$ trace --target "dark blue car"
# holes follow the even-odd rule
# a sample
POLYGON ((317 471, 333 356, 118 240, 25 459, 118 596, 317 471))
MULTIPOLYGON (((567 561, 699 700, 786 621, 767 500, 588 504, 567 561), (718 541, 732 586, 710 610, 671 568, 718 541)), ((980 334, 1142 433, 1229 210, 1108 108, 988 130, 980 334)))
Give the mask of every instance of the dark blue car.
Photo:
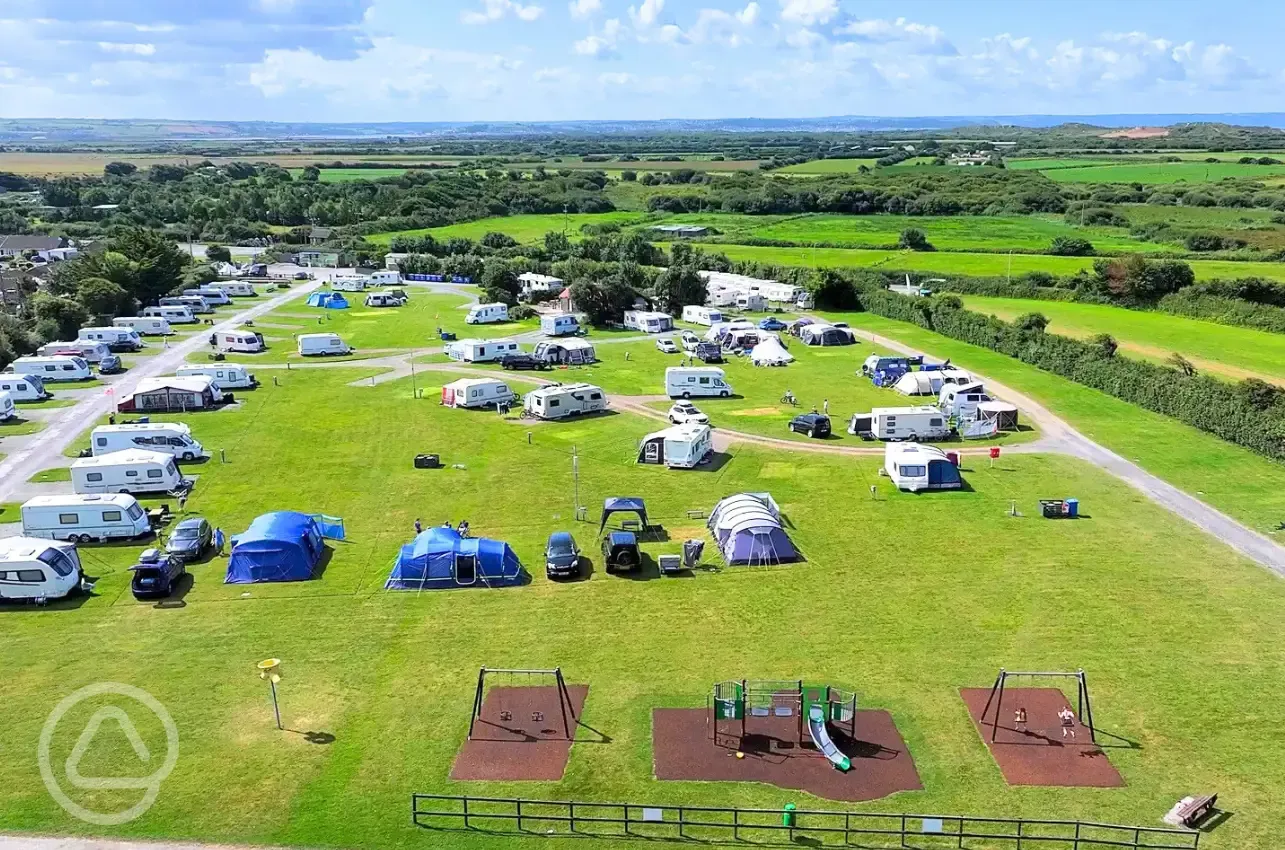
POLYGON ((786 323, 774 317, 768 317, 761 320, 758 324, 759 329, 769 331, 780 331, 788 328, 786 323))
POLYGON ((580 552, 571 534, 567 532, 554 532, 548 539, 546 547, 546 574, 550 579, 578 577, 580 571, 580 552))

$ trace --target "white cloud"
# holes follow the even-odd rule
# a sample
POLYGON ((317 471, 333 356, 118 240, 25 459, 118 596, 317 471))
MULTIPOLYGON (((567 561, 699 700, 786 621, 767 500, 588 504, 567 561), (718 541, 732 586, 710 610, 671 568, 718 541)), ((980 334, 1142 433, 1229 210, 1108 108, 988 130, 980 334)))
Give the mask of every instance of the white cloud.
POLYGON ((786 44, 797 49, 815 49, 827 43, 825 37, 816 31, 806 28, 802 28, 789 32, 785 38, 786 44))
POLYGON ((606 21, 601 29, 574 43, 573 48, 577 54, 596 58, 610 58, 616 56, 619 39, 623 31, 623 27, 620 20, 614 18, 606 21))
POLYGON ((109 53, 118 53, 135 55, 140 56, 150 56, 155 54, 155 45, 147 43, 130 43, 108 42, 98 42, 98 47, 103 51, 109 53))
POLYGON ((947 39, 943 30, 934 25, 927 25, 909 21, 903 17, 891 21, 884 19, 873 19, 855 20, 837 28, 835 33, 848 36, 854 40, 877 44, 899 43, 907 49, 931 53, 952 54, 957 52, 953 44, 947 39))
POLYGON ((622 86, 631 83, 634 79, 634 75, 624 72, 601 73, 598 78, 600 83, 607 85, 622 86))
POLYGON ((628 12, 631 19, 638 28, 645 29, 652 27, 657 21, 665 6, 665 0, 643 0, 640 7, 630 7, 628 12))
POLYGON ((743 26, 750 27, 754 26, 758 21, 760 14, 760 5, 756 2, 751 2, 736 14, 737 19, 743 26))
POLYGON ((471 25, 481 25, 499 21, 511 14, 523 21, 530 22, 535 20, 543 15, 544 9, 537 5, 524 5, 513 0, 481 0, 481 8, 477 10, 465 10, 461 12, 460 19, 463 23, 471 25))
POLYGON ((780 16, 782 20, 806 27, 827 24, 839 15, 838 0, 779 0, 781 8, 780 16))
POLYGON ((590 17, 602 11, 602 5, 601 0, 573 0, 569 4, 570 15, 574 18, 581 19, 590 17))

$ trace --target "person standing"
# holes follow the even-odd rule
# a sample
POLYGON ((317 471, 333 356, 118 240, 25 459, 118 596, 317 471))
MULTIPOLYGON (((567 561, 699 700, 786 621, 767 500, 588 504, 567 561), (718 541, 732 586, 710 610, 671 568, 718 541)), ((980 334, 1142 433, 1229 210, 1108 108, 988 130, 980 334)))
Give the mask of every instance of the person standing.
POLYGON ((416 518, 414 522, 414 528, 416 535, 422 533, 422 524, 420 518, 416 518))
POLYGON ((825 415, 829 415, 829 407, 828 398, 823 399, 823 411, 825 415))
POLYGON ((1060 720, 1062 729, 1062 736, 1064 739, 1068 738, 1075 739, 1076 735, 1074 724, 1075 715, 1069 706, 1065 706, 1057 715, 1060 720))
POLYGON ((1019 707, 1014 713, 1014 722, 1016 731, 1026 735, 1027 732, 1027 710, 1023 707, 1019 707))
POLYGON ((221 527, 216 527, 214 535, 214 541, 216 549, 216 556, 222 556, 225 543, 225 535, 221 527))

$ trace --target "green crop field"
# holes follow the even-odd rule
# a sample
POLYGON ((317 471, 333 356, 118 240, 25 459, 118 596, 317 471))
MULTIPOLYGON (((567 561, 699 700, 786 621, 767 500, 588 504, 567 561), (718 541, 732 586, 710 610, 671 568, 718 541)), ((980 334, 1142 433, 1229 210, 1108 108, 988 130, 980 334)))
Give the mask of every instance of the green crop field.
POLYGON ((1157 163, 1133 163, 1080 167, 1055 167, 1043 172, 1050 179, 1058 182, 1162 184, 1179 182, 1198 183, 1216 181, 1226 178, 1276 179, 1285 177, 1285 165, 1244 165, 1234 162, 1206 163, 1200 162, 1157 163))
POLYGON ((530 243, 540 240, 548 232, 564 232, 573 237, 579 236, 581 227, 586 224, 616 223, 624 225, 643 220, 646 216, 638 213, 623 212, 598 214, 542 215, 522 215, 490 218, 442 227, 373 234, 367 237, 370 241, 380 244, 388 244, 394 236, 416 237, 430 235, 439 240, 454 238, 478 239, 490 232, 504 233, 523 243, 530 243))
POLYGON ((1041 171, 1068 168, 1080 168, 1090 166, 1105 166, 1114 165, 1118 161, 1101 158, 1021 158, 1011 159, 1005 158, 1005 168, 1013 170, 1037 170, 1041 171))
MULTIPOLYGON (((404 168, 388 167, 390 168, 321 168, 319 181, 329 183, 379 179, 383 178, 400 176, 408 170, 404 168)), ((291 169, 292 176, 297 179, 304 169, 291 169)))

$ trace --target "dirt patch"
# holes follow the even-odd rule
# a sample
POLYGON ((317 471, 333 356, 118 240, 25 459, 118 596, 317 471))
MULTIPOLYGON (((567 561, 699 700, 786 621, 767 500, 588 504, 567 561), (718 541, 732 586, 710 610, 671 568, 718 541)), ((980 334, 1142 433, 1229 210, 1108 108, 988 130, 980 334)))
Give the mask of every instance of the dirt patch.
POLYGON ((479 718, 475 722, 472 737, 466 740, 455 760, 450 777, 455 780, 511 781, 516 780, 557 781, 562 779, 578 726, 576 720, 581 714, 587 695, 588 685, 568 685, 572 712, 567 714, 564 728, 563 704, 555 686, 494 688, 487 692, 479 718))
POLYGON ((975 725, 1009 785, 1093 787, 1123 787, 1124 781, 1103 750, 1089 738, 1089 730, 1075 721, 1075 739, 1063 738, 1058 712, 1071 704, 1058 688, 1005 688, 996 741, 991 742, 992 726, 996 711, 993 705, 984 725, 981 719, 991 688, 964 688, 960 692, 975 725), (1024 729, 1016 728, 1014 713, 1020 708, 1025 709, 1028 721, 1024 729))
POLYGON ((923 787, 911 756, 889 712, 865 709, 857 712, 854 737, 835 724, 828 728, 837 747, 852 760, 852 769, 843 774, 815 749, 805 729, 801 744, 797 717, 755 717, 748 720, 745 737, 740 736, 740 721, 721 722, 716 745, 707 709, 656 709, 653 713, 654 776, 660 780, 761 782, 788 789, 801 790, 826 799, 855 802, 879 799, 900 791, 919 790, 923 787))
POLYGON ((1170 131, 1166 128, 1160 127, 1136 127, 1130 129, 1101 134, 1101 138, 1147 139, 1148 138, 1165 137, 1169 135, 1170 131))
POLYGON ((764 407, 762 408, 755 408, 726 411, 727 415, 736 416, 763 416, 778 415, 784 411, 780 408, 764 407))

